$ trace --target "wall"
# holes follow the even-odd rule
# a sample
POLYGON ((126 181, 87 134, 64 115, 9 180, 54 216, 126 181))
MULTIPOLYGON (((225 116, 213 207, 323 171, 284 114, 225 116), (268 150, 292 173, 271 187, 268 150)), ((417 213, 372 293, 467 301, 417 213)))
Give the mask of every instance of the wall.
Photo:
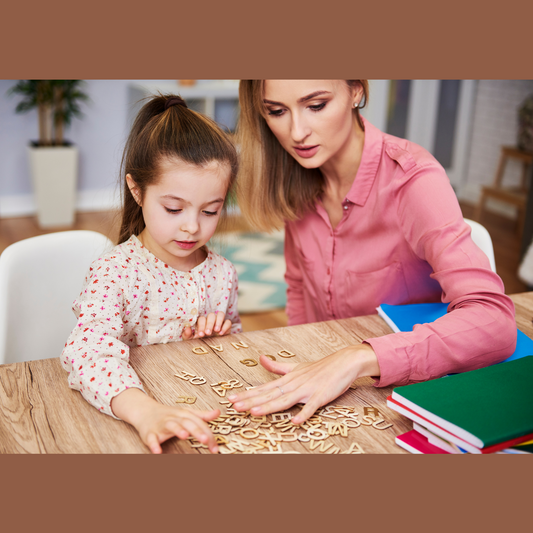
MULTIPOLYGON (((88 80, 86 90, 92 102, 83 106, 84 116, 81 120, 75 119, 66 136, 80 147, 80 169, 77 206, 80 211, 107 209, 117 204, 118 197, 116 183, 122 150, 128 130, 129 80, 88 80)), ((477 83, 471 143, 471 151, 468 160, 466 176, 462 180, 457 195, 462 199, 474 203, 478 202, 481 186, 492 182, 497 165, 501 144, 516 144, 517 120, 517 109, 526 96, 533 92, 533 80, 482 80, 477 83)), ((6 95, 7 90, 16 83, 12 80, 0 80, 0 217, 32 214, 34 210, 26 148, 27 142, 38 137, 37 115, 35 111, 20 115, 13 112, 20 97, 6 95)), ((520 170, 519 164, 510 164, 505 179, 508 184, 518 183, 520 170)), ((514 209, 493 202, 489 207, 509 215, 514 215, 514 209)))
MULTIPOLYGON (((66 132, 66 138, 79 146, 80 160, 77 208, 81 211, 107 209, 115 205, 118 199, 116 186, 121 155, 128 128, 128 88, 129 80, 88 80, 84 89, 92 101, 87 104, 82 104, 83 118, 74 120, 70 128, 66 132)), ((34 208, 28 161, 26 151, 27 141, 36 139, 38 135, 37 111, 31 111, 25 114, 16 114, 14 110, 20 99, 19 95, 7 96, 7 91, 17 82, 12 80, 0 80, 0 217, 34 214, 34 208)))
MULTIPOLYGON (((480 194, 482 185, 492 184, 500 155, 500 146, 505 145, 515 146, 517 142, 518 120, 518 109, 527 96, 533 92, 533 80, 479 80, 477 87, 472 131, 471 148, 466 177, 458 193, 459 198, 477 204, 480 194)), ((504 185, 517 185, 520 179, 521 166, 518 162, 510 161, 507 166, 504 178, 504 185)), ((509 206, 492 200, 487 203, 487 208, 509 216, 515 216, 515 209, 509 206)))

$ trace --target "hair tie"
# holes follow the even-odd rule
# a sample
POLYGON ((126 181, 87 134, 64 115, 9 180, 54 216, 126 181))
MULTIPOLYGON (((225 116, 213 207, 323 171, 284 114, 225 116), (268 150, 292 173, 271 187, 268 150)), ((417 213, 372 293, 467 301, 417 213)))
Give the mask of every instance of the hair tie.
POLYGON ((168 98, 165 103, 165 110, 166 110, 170 107, 177 105, 180 105, 186 108, 187 108, 187 104, 186 103, 181 97, 177 96, 173 96, 173 97, 168 98))

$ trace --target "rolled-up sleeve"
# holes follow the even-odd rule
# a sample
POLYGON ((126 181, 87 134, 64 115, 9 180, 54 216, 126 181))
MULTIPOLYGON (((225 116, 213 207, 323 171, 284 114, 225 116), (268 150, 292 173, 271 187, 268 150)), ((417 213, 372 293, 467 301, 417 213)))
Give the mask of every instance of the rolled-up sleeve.
POLYGON ((381 375, 376 382, 376 386, 399 385, 431 379, 455 372, 463 372, 502 361, 512 354, 515 348, 517 335, 513 302, 505 295, 502 280, 490 268, 488 258, 473 242, 470 236, 470 228, 464 221, 454 193, 442 168, 435 164, 425 168, 415 168, 412 175, 398 186, 396 198, 398 224, 415 255, 429 264, 433 270, 431 277, 439 283, 442 290, 442 301, 448 303, 448 313, 433 323, 416 325, 412 332, 398 333, 365 340, 373 347, 378 359, 381 375))

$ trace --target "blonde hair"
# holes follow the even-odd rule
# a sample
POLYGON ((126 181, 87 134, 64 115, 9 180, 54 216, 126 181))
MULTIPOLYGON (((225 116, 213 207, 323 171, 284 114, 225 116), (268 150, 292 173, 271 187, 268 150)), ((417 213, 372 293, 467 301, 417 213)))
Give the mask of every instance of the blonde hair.
MULTIPOLYGON (((324 179, 320 169, 306 169, 286 152, 270 129, 265 119, 265 109, 263 101, 264 80, 240 80, 239 92, 240 114, 237 129, 237 141, 240 148, 240 160, 237 184, 237 192, 238 204, 244 217, 257 229, 267 231, 282 228, 285 221, 292 221, 300 218, 315 205, 316 201, 323 191, 324 179)), ((359 124, 363 129, 363 123, 358 110, 367 103, 369 89, 367 80, 347 80, 349 86, 361 85, 363 92, 363 97, 358 108, 353 109, 359 124)))
POLYGON ((223 210, 224 215, 226 203, 236 179, 238 164, 236 148, 230 139, 213 120, 188 108, 183 100, 174 94, 152 96, 138 113, 127 141, 122 158, 121 173, 123 200, 122 204, 121 221, 118 243, 126 242, 132 235, 139 235, 145 227, 142 209, 135 200, 127 184, 126 175, 131 175, 141 194, 142 199, 148 186, 157 182, 159 176, 162 159, 167 158, 171 160, 175 158, 190 164, 202 166, 214 161, 228 164, 230 171, 226 200, 223 210))

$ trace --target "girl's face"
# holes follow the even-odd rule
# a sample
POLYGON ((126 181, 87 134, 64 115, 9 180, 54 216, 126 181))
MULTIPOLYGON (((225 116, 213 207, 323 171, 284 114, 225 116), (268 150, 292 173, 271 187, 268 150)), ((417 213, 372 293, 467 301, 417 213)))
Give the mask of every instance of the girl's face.
POLYGON ((139 191, 131 175, 127 175, 128 186, 136 199, 142 206, 144 220, 146 226, 140 236, 141 241, 157 258, 178 270, 189 271, 205 259, 197 251, 209 241, 216 229, 226 194, 229 181, 230 170, 229 165, 214 161, 204 166, 197 166, 178 160, 164 159, 160 166, 160 174, 157 183, 148 186, 141 201, 139 191))
POLYGON ((305 168, 318 168, 336 156, 348 145, 358 126, 354 118, 353 107, 355 102, 359 103, 362 97, 361 87, 350 88, 344 80, 264 80, 264 102, 266 110, 266 121, 271 130, 285 150, 305 168))

